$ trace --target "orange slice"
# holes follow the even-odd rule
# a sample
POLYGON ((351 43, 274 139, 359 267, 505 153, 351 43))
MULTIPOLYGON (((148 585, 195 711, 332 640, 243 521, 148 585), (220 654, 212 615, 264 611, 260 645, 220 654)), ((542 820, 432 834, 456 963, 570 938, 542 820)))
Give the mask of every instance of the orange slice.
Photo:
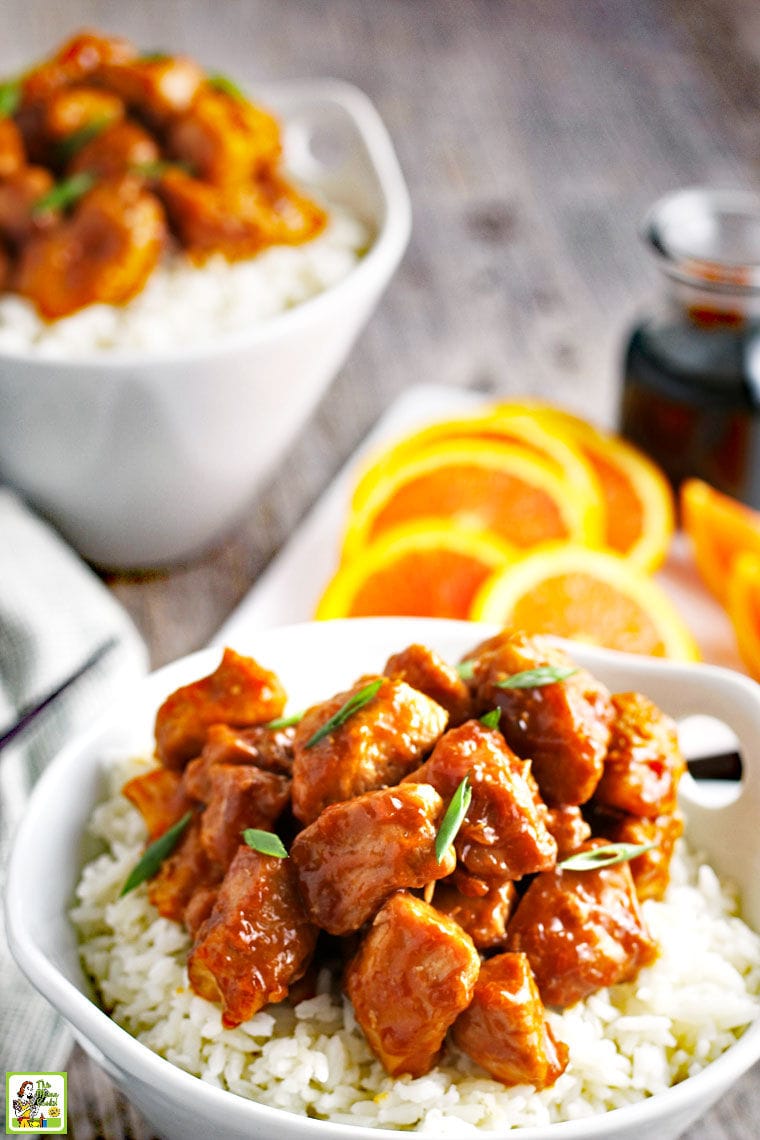
POLYGON ((757 554, 745 552, 737 556, 732 565, 727 588, 727 608, 735 631, 738 649, 749 672, 755 680, 760 680, 760 558, 757 554))
POLYGON ((515 550, 497 537, 433 520, 424 519, 384 532, 378 540, 361 551, 354 560, 342 564, 322 596, 315 615, 319 619, 355 616, 395 615, 467 618, 474 595, 488 577, 515 557, 515 550))
POLYGON ((460 441, 465 448, 472 439, 520 446, 548 461, 565 483, 567 494, 575 498, 579 510, 585 514, 584 526, 588 541, 594 545, 602 544, 604 532, 603 501, 600 487, 593 469, 577 448, 565 441, 554 431, 549 431, 542 427, 531 410, 515 405, 505 409, 487 409, 436 423, 404 437, 375 455, 365 468, 354 492, 352 506, 354 512, 361 513, 379 481, 389 476, 399 465, 420 454, 430 446, 445 441, 460 441))
MULTIPOLYGON (((596 474, 604 501, 605 532, 604 540, 607 547, 649 572, 656 570, 666 557, 674 531, 674 507, 672 491, 662 471, 643 453, 616 435, 604 432, 571 414, 548 405, 529 405, 541 426, 558 434, 578 447, 596 474)), ((504 410, 508 411, 522 405, 504 405, 504 410)))
POLYGON ((697 568, 702 579, 718 600, 725 604, 727 599, 728 584, 734 562, 743 551, 760 555, 760 513, 715 489, 701 480, 691 479, 681 484, 680 501, 682 526, 690 540, 697 568))
POLYGON ((669 599, 647 574, 618 555, 567 544, 552 544, 524 556, 495 574, 485 582, 475 597, 470 615, 472 619, 499 623, 535 633, 548 633, 623 651, 697 661, 699 654, 696 643, 669 599))
POLYGON ((527 547, 553 539, 570 539, 580 542, 593 541, 594 532, 586 504, 570 491, 549 460, 520 446, 470 438, 432 443, 417 454, 410 454, 381 472, 370 489, 365 486, 360 502, 352 507, 344 541, 344 558, 349 559, 387 530, 419 518, 438 518, 477 530, 490 531, 515 546, 527 547))

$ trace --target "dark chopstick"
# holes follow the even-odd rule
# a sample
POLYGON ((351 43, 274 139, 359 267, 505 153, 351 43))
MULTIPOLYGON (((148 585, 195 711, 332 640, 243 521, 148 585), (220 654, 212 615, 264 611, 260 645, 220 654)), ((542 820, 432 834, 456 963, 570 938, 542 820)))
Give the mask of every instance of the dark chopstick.
POLYGON ((732 751, 699 757, 687 760, 687 768, 692 777, 696 779, 704 779, 734 781, 740 781, 742 774, 742 762, 739 753, 732 751))
POLYGON ((9 743, 31 723, 45 709, 86 673, 96 665, 117 643, 117 639, 112 637, 100 645, 79 667, 54 689, 41 698, 22 709, 16 721, 6 729, 0 732, 0 750, 9 743))

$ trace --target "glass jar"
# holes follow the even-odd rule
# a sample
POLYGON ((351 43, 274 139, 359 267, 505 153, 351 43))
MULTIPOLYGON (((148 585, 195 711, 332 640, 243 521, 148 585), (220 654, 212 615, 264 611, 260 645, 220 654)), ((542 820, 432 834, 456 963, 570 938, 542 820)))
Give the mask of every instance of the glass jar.
POLYGON ((619 428, 624 436, 648 453, 665 471, 676 488, 685 477, 696 476, 760 509, 760 196, 751 192, 692 189, 675 193, 657 202, 644 220, 641 234, 662 269, 664 290, 659 306, 634 328, 627 345, 619 428))

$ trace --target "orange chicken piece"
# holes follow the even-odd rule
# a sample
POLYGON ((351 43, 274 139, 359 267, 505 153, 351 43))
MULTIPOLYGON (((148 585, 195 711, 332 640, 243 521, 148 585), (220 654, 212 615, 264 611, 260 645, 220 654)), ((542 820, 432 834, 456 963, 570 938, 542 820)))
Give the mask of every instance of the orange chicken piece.
POLYGON ((522 633, 502 633, 485 642, 469 655, 473 660, 474 686, 480 707, 485 710, 497 707, 501 710, 500 728, 509 744, 519 756, 532 761, 532 771, 545 802, 550 806, 582 804, 590 798, 601 777, 610 734, 613 711, 608 691, 584 669, 577 668, 564 652, 541 636, 530 637, 522 633), (575 670, 565 679, 548 685, 511 689, 502 688, 500 683, 513 675, 543 667, 575 670))
POLYGON ((274 166, 280 157, 281 150, 279 126, 273 115, 245 100, 203 85, 188 110, 172 121, 167 131, 167 150, 170 155, 185 162, 197 176, 210 183, 250 182, 262 169, 274 166))
POLYGON ((435 852, 436 836, 445 807, 438 793, 427 784, 406 784, 401 786, 370 792, 350 800, 328 806, 315 821, 297 835, 291 847, 291 857, 298 871, 298 881, 307 912, 313 921, 331 934, 342 935, 357 930, 376 913, 388 897, 399 888, 420 888, 450 873, 455 865, 455 855, 450 848, 439 864, 435 852))
POLYGON ((406 778, 415 782, 427 782, 433 785, 447 804, 464 777, 468 777, 472 793, 471 801, 455 841, 456 848, 460 861, 469 872, 485 879, 520 879, 525 875, 552 867, 556 860, 556 845, 541 817, 528 780, 529 765, 514 755, 498 731, 488 728, 478 721, 469 721, 447 733, 440 739, 426 763, 406 778))
POLYGON ((119 96, 129 107, 154 126, 164 126, 190 107, 204 79, 202 69, 188 57, 157 54, 154 58, 145 56, 120 62, 105 62, 97 68, 93 80, 119 96))
MULTIPOLYGON (((555 870, 537 875, 529 885, 508 925, 506 949, 527 954, 543 1001, 549 1005, 568 1006, 607 986, 633 979, 642 967, 651 963, 657 955, 656 946, 645 926, 640 910, 629 865, 622 863, 608 867, 585 871, 555 870)), ((598 846, 604 841, 592 841, 583 848, 598 846)))
POLYGON ((161 916, 179 923, 183 922, 186 909, 196 891, 202 887, 215 887, 220 883, 223 875, 222 869, 208 859, 200 840, 200 818, 192 819, 174 850, 163 862, 157 873, 148 883, 148 898, 161 916))
POLYGON ((357 1019, 372 1049, 390 1075, 423 1076, 436 1063, 448 1028, 470 1003, 480 967, 479 956, 469 936, 452 920, 421 900, 405 892, 395 893, 383 907, 346 970, 345 986, 357 1019))
POLYGON ((313 238, 324 228, 327 218, 325 211, 273 172, 256 181, 218 185, 195 178, 180 169, 169 169, 160 178, 157 189, 164 203, 171 226, 194 262, 202 262, 218 252, 231 261, 252 257, 271 244, 300 244, 313 238))
POLYGON ((19 263, 18 290, 34 303, 45 318, 54 319, 66 316, 92 303, 122 304, 140 292, 159 259, 164 244, 164 222, 160 203, 134 179, 124 178, 118 182, 98 184, 78 202, 72 215, 47 232, 36 235, 24 246, 19 263))
POLYGON ((270 830, 289 801, 290 781, 285 777, 248 765, 216 764, 209 770, 208 793, 205 799, 206 807, 201 816, 201 843, 209 858, 225 868, 229 866, 242 840, 242 831, 247 828, 270 830))
POLYGON ((154 163, 159 159, 160 153, 157 143, 145 129, 131 121, 119 121, 105 129, 85 144, 71 160, 67 168, 70 173, 88 172, 100 179, 117 178, 126 174, 142 177, 141 167, 154 163))
POLYGON ((466 684, 460 677, 456 669, 428 647, 418 644, 412 644, 402 651, 390 656, 382 672, 388 677, 403 680, 412 687, 423 693, 447 710, 449 714, 449 726, 454 727, 462 723, 472 715, 472 700, 466 684))
POLYGON ((26 156, 22 136, 14 121, 10 117, 0 118, 0 181, 16 174, 22 169, 26 162, 26 156))
POLYGON ((122 794, 135 806, 142 816, 145 823, 150 841, 155 840, 178 821, 194 804, 183 788, 181 775, 166 768, 160 767, 132 778, 122 787, 122 794))
POLYGON ((470 936, 478 950, 487 950, 502 946, 506 937, 506 927, 517 900, 517 892, 514 882, 508 880, 488 886, 483 894, 476 896, 463 893, 454 879, 447 879, 437 885, 432 900, 435 909, 455 920, 470 936))
POLYGON ((612 733, 601 779, 594 793, 594 803, 605 805, 636 816, 653 817, 676 810, 678 782, 687 768, 680 750, 675 722, 663 713, 644 695, 635 692, 617 694, 612 697, 615 718, 612 724, 612 733))
POLYGON ((379 690, 372 700, 317 743, 309 747, 310 738, 356 694, 372 681, 372 677, 364 677, 351 689, 307 710, 295 731, 292 797, 294 815, 304 824, 311 823, 328 804, 346 800, 368 791, 395 784, 418 764, 444 730, 447 718, 446 711, 427 697, 404 683, 383 678, 379 690))
POLYGON ((245 726, 264 723, 281 715, 285 705, 286 695, 275 674, 264 668, 251 658, 237 654, 234 650, 227 648, 217 669, 208 676, 179 688, 166 699, 158 710, 155 725, 156 750, 159 760, 167 767, 181 769, 190 759, 199 755, 205 743, 207 731, 211 725, 222 723, 233 726, 245 726))
POLYGON ((305 973, 316 943, 317 929, 308 921, 297 889, 295 869, 290 860, 263 855, 246 846, 240 846, 228 870, 209 916, 197 932, 196 940, 188 959, 188 974, 194 991, 209 1000, 222 1002, 222 1023, 229 1028, 249 1019, 267 1003, 280 1001, 287 995, 288 987, 305 973))
POLYGON ((555 1038, 546 1020, 544 1007, 526 955, 518 953, 504 953, 483 962, 470 1005, 459 1015, 452 1029, 452 1037, 457 1046, 494 1077, 506 1085, 531 1084, 538 1090, 552 1085, 566 1068, 568 1056, 567 1046, 555 1038))

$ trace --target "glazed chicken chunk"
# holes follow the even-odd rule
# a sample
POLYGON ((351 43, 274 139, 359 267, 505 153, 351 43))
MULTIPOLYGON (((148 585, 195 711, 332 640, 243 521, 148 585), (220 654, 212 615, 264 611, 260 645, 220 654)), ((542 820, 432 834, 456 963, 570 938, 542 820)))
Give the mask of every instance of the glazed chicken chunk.
POLYGON ((479 646, 472 654, 475 693, 479 704, 484 710, 497 707, 501 710, 500 727, 508 743, 521 758, 532 760, 532 772, 548 806, 583 804, 591 797, 602 775, 613 713, 608 691, 584 669, 577 668, 566 654, 543 637, 512 632, 500 634, 479 646), (548 667, 569 673, 566 678, 550 684, 505 689, 501 684, 514 675, 548 667))
POLYGON ((505 940, 507 923, 517 901, 517 892, 514 882, 508 880, 488 886, 484 893, 475 896, 464 893, 453 879, 447 879, 437 885, 432 900, 435 909, 456 921, 469 935, 478 950, 486 950, 502 946, 505 940))
POLYGON ((664 895, 670 880, 670 864, 676 842, 684 832, 684 820, 679 812, 668 813, 652 818, 641 817, 592 804, 589 813, 594 835, 603 837, 611 843, 625 843, 649 848, 628 862, 639 901, 649 898, 661 899, 664 895))
POLYGON ((290 860, 263 855, 245 846, 240 846, 225 876, 210 915, 200 927, 188 959, 188 972, 194 991, 209 1000, 222 1002, 222 1023, 229 1028, 249 1019, 267 1003, 280 1001, 286 996, 289 986, 305 973, 316 943, 317 929, 307 918, 297 888, 295 870, 290 860))
POLYGON ((253 765, 216 764, 210 769, 207 784, 206 806, 201 817, 201 843, 209 858, 224 868, 229 866, 241 841, 242 832, 248 828, 270 830, 289 802, 290 780, 275 773, 264 771, 253 765))
POLYGON ((472 791, 472 798, 456 839, 456 849, 460 861, 469 872, 486 879, 519 879, 524 875, 551 868, 556 860, 556 844, 543 822, 527 777, 529 765, 514 755, 499 732, 476 721, 469 721, 443 736, 424 765, 406 779, 432 784, 446 801, 450 800, 463 778, 467 775, 472 791))
POLYGON ((346 972, 345 986, 357 1019, 373 1051, 391 1076, 422 1076, 435 1064, 450 1026, 471 1001, 480 966, 479 956, 469 936, 453 921, 420 899, 405 892, 398 892, 392 896, 380 911, 346 972))
POLYGON ((686 766, 680 750, 675 722, 663 713, 645 695, 629 691, 612 696, 614 715, 611 737, 601 779, 594 793, 594 802, 638 816, 652 817, 676 810, 678 784, 686 766))
MULTIPOLYGON (((558 869, 540 874, 530 883, 508 925, 506 949, 527 955, 543 1001, 546 1005, 570 1006, 598 989, 632 979, 642 966, 650 964, 656 956, 656 947, 643 921, 629 866, 625 862, 608 867, 582 871, 558 869)), ((587 843, 586 848, 605 844, 598 840, 587 843)))
POLYGON ((546 1020, 544 1007, 527 957, 520 953, 502 953, 482 963, 471 1003, 459 1016, 453 1026, 452 1037, 457 1046, 504 1085, 530 1084, 539 1089, 552 1085, 566 1068, 568 1055, 567 1045, 555 1038, 546 1020))
POLYGON ((391 656, 386 663, 382 673, 390 678, 403 680, 413 688, 425 694, 445 709, 449 715, 448 725, 453 728, 471 717, 472 698, 466 684, 460 677, 457 670, 431 649, 419 644, 412 644, 400 652, 391 656))
POLYGON ((441 706, 405 683, 384 678, 376 695, 344 723, 312 745, 311 738, 354 697, 378 678, 364 677, 351 689, 307 710, 295 732, 292 797, 294 815, 304 824, 312 823, 325 807, 371 790, 395 784, 416 766, 445 729, 448 715, 441 706))
POLYGON ((221 723, 233 726, 244 726, 265 723, 281 715, 285 705, 286 696, 275 674, 263 668, 251 658, 242 656, 227 648, 218 667, 211 675, 178 689, 165 700, 158 711, 155 724, 156 752, 159 760, 167 767, 181 769, 191 759, 199 755, 205 742, 207 731, 211 725, 221 723))
POLYGON ((160 767, 134 777, 123 786, 122 793, 140 812, 145 823, 149 840, 154 841, 180 819, 189 810, 194 806, 194 800, 186 792, 182 778, 176 771, 160 767))
POLYGON ((438 863, 435 852, 435 840, 445 806, 435 789, 426 784, 405 784, 400 786, 366 793, 350 800, 329 806, 294 839, 290 854, 298 872, 298 881, 307 912, 313 921, 331 934, 340 935, 355 931, 371 918, 390 895, 400 888, 420 888, 449 874, 457 861, 450 847, 438 863))
POLYGON ((178 845, 162 863, 158 872, 150 881, 148 887, 149 900, 161 916, 179 923, 184 922, 185 912, 196 891, 202 888, 217 888, 223 877, 223 870, 209 858, 201 841, 201 821, 196 815, 183 833, 178 845))

